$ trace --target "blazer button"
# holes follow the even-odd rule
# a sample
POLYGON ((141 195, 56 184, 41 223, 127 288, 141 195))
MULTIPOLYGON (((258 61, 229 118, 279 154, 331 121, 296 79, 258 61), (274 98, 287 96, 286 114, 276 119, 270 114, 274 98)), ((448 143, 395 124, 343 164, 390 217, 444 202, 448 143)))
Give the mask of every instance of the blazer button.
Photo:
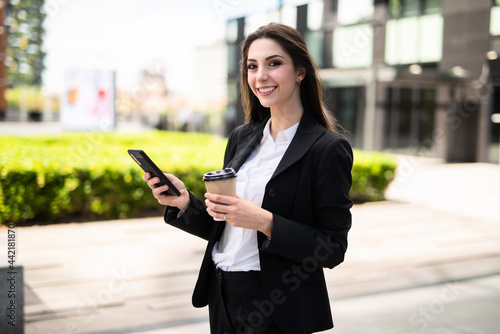
POLYGON ((271 198, 275 197, 276 195, 276 190, 274 189, 269 189, 268 194, 271 198))

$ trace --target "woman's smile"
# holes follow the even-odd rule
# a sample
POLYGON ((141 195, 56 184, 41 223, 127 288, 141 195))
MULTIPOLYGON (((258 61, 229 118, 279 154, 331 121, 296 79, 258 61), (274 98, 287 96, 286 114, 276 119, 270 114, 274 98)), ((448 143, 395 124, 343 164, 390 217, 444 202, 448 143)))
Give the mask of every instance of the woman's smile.
POLYGON ((271 86, 273 87, 263 87, 257 88, 258 91, 261 96, 266 96, 270 95, 275 91, 277 87, 275 86, 271 86))

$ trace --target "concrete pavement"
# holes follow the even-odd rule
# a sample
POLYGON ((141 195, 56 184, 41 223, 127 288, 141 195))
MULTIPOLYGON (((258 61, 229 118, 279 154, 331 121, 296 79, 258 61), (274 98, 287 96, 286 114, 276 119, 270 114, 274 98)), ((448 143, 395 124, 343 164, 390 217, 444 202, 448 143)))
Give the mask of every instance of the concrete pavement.
MULTIPOLYGON (((351 334, 462 333, 497 334, 500 329, 500 215, 500 166, 480 164, 444 165, 413 161, 413 171, 402 170, 388 192, 388 201, 358 205, 353 208, 353 225, 348 252, 344 263, 326 273, 336 328, 325 333, 351 334)), ((163 223, 161 217, 154 218, 30 227, 18 227, 18 259, 25 266, 26 334, 51 334, 73 333, 98 334, 141 333, 145 334, 208 333, 207 309, 194 309, 189 302, 205 245, 204 241, 179 231, 163 223)), ((0 241, 4 244, 7 229, 0 229, 0 241)))

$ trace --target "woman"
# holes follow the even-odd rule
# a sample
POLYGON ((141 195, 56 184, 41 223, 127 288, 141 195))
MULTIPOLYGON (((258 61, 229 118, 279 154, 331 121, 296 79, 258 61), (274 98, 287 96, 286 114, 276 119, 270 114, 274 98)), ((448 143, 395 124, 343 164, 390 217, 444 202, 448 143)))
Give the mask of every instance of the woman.
POLYGON ((167 205, 165 222, 209 241, 192 298, 194 307, 209 306, 211 333, 312 333, 333 327, 329 300, 322 267, 333 268, 343 261, 347 245, 347 234, 351 226, 351 201, 348 195, 351 185, 352 150, 346 140, 334 132, 322 100, 322 86, 317 69, 302 37, 296 30, 285 25, 272 23, 258 29, 247 37, 242 46, 241 79, 241 93, 246 115, 246 124, 235 129, 229 137, 224 160, 224 167, 233 167, 237 172, 237 198, 208 193, 204 202, 188 192, 181 181, 172 175, 166 175, 181 192, 180 197, 160 196, 167 186, 155 188, 158 179, 144 176, 160 204, 167 205))

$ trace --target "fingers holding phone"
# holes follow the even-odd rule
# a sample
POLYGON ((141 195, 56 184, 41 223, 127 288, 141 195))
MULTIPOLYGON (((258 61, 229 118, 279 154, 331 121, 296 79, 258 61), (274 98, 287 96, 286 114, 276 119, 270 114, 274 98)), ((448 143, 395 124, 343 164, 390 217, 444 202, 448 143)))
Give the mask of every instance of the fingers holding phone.
POLYGON ((144 171, 143 180, 147 182, 149 187, 153 190, 153 194, 160 204, 177 207, 182 211, 186 210, 190 202, 189 195, 185 188, 184 183, 174 176, 175 175, 163 173, 142 149, 129 149, 128 152, 130 156, 144 171))
POLYGON ((180 196, 176 196, 168 195, 167 193, 169 186, 165 184, 158 186, 157 185, 161 180, 157 177, 151 177, 151 173, 147 172, 143 175, 143 180, 147 182, 148 186, 152 189, 152 194, 158 201, 161 205, 178 207, 181 211, 185 211, 190 203, 189 194, 186 190, 183 182, 173 175, 164 173, 164 174, 172 184, 180 192, 180 196))

